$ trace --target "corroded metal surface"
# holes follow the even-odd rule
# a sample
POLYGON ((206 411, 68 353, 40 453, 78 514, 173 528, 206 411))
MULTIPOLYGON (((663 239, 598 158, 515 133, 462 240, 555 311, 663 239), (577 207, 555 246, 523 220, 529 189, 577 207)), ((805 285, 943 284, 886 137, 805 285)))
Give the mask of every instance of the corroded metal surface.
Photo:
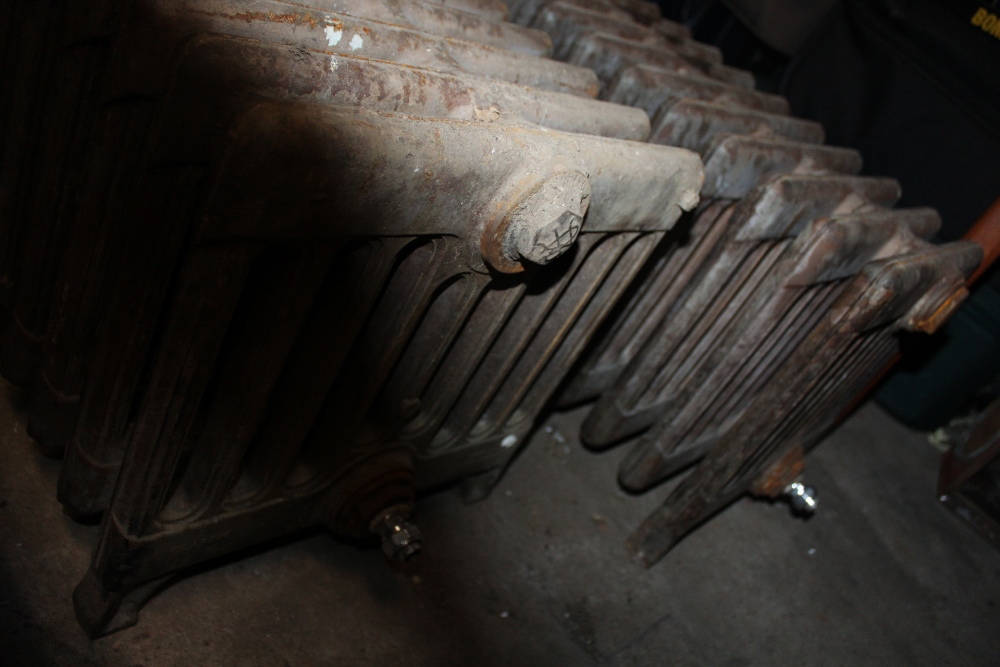
POLYGON ((54 278, 60 264, 57 249, 64 245, 66 221, 73 204, 61 193, 74 191, 66 183, 83 171, 80 163, 96 111, 87 102, 142 93, 142 80, 161 81, 176 44, 190 34, 208 31, 286 43, 330 52, 390 60, 414 65, 500 78, 549 89, 591 96, 597 89, 591 73, 532 56, 548 53, 549 41, 545 34, 510 24, 493 23, 481 17, 437 5, 371 0, 349 4, 353 14, 335 14, 278 2, 227 2, 166 0, 124 3, 108 0, 93 12, 55 2, 47 15, 46 50, 54 52, 40 72, 31 72, 30 63, 14 70, 54 80, 52 86, 25 91, 16 124, 31 127, 9 152, 9 197, 17 200, 2 221, 12 257, 8 282, 19 285, 12 298, 14 315, 4 353, 5 374, 16 384, 30 386, 47 325, 54 278), (118 69, 103 79, 93 69, 109 57, 118 69), (37 146, 30 155, 20 156, 18 146, 35 139, 37 146))
MULTIPOLYGON (((599 83, 594 71, 543 58, 551 39, 541 31, 499 22, 507 10, 490 2, 403 3, 392 0, 318 0, 309 6, 271 1, 161 0, 124 3, 108 0, 86 12, 62 3, 38 4, 38 26, 74 18, 40 62, 79 84, 56 91, 41 84, 36 102, 47 110, 33 126, 48 132, 36 168, 17 174, 29 193, 17 204, 39 216, 26 253, 10 253, 22 267, 43 258, 38 277, 16 281, 15 321, 25 332, 44 331, 40 380, 32 386, 31 430, 54 455, 69 441, 58 490, 70 514, 105 513, 92 568, 74 596, 80 621, 93 636, 126 627, 162 577, 184 566, 317 522, 347 537, 379 536, 391 557, 415 551, 420 531, 408 521, 416 490, 477 474, 497 479, 613 305, 681 214, 697 205, 704 172, 696 153, 644 143, 650 124, 643 110, 594 100, 599 83), (21 317, 42 301, 52 316, 21 317)), ((625 21, 628 15, 594 1, 590 6, 625 21)), ((16 344, 2 352, 17 360, 16 344)))
MULTIPOLYGON (((29 126, 5 155, 4 197, 10 197, 11 215, 3 215, 0 232, 11 240, 4 247, 11 255, 7 275, 12 313, 6 332, 0 365, 11 382, 36 389, 38 410, 56 415, 32 417, 29 428, 54 455, 64 447, 74 423, 73 409, 81 379, 62 380, 54 367, 76 362, 50 361, 45 348, 75 326, 60 310, 70 291, 81 289, 80 274, 65 271, 64 248, 77 246, 68 237, 77 227, 78 207, 108 206, 95 200, 108 190, 93 181, 120 163, 134 165, 134 144, 142 141, 156 99, 167 82, 174 53, 185 39, 205 31, 289 45, 291 55, 317 52, 383 59, 456 74, 466 73, 587 96, 597 91, 593 73, 529 55, 549 50, 546 34, 436 5, 375 0, 352 3, 322 2, 317 10, 279 2, 227 2, 166 0, 126 3, 108 0, 86 10, 76 5, 56 4, 45 18, 50 25, 45 72, 54 85, 33 87, 33 95, 14 95, 26 104, 13 124, 29 126), (17 146, 36 137, 31 163, 20 159, 17 146), (91 157, 95 140, 121 153, 91 157), (132 136, 107 138, 102 124, 132 136), (321 11, 324 6, 350 10, 349 15, 321 11), (489 44, 500 44, 523 51, 518 54, 489 44), (39 362, 46 368, 44 378, 38 372, 39 362)), ((608 126, 599 115, 567 102, 552 104, 540 90, 534 90, 534 111, 527 110, 528 120, 559 128, 634 138, 648 121, 635 114, 627 122, 628 128, 608 126)), ((470 111, 495 119, 503 107, 522 102, 496 103, 470 102, 470 111)), ((101 243, 99 238, 77 235, 85 243, 101 243)), ((74 331, 72 344, 87 336, 74 331)), ((31 71, 28 62, 14 72, 31 71)), ((68 371, 79 379, 85 370, 68 371)))
POLYGON ((606 92, 605 99, 622 104, 626 104, 644 109, 651 117, 683 100, 695 100, 733 107, 780 114, 788 114, 788 103, 783 97, 731 85, 694 74, 683 74, 649 64, 626 65, 617 71, 606 92))
POLYGON ((755 86, 751 73, 724 66, 719 49, 690 40, 690 34, 684 26, 644 14, 648 20, 642 22, 621 16, 621 10, 642 15, 650 3, 629 3, 615 11, 611 3, 597 4, 592 0, 577 2, 573 0, 534 1, 526 0, 514 6, 513 20, 546 31, 553 41, 553 57, 595 70, 606 96, 613 87, 613 81, 626 66, 650 66, 699 79, 716 80, 750 90, 755 86))
POLYGON ((570 63, 594 69, 606 90, 620 70, 627 65, 645 64, 685 75, 703 76, 749 90, 754 88, 753 76, 746 72, 715 62, 711 62, 685 56, 679 49, 667 44, 655 45, 623 39, 614 35, 596 32, 582 34, 575 40, 565 60, 570 63))
POLYGON ((892 210, 900 191, 895 181, 861 176, 857 152, 824 145, 821 126, 789 116, 785 99, 756 91, 751 73, 725 66, 717 48, 695 42, 685 26, 662 19, 657 4, 640 0, 519 0, 508 8, 493 0, 317 0, 297 4, 278 0, 103 0, 90 5, 22 1, 0 11, 0 83, 23 98, 0 97, 0 118, 30 129, 2 135, 0 294, 11 308, 0 370, 32 389, 30 429, 50 455, 67 448, 58 493, 70 514, 105 514, 91 568, 74 595, 79 621, 93 637, 128 626, 161 579, 177 569, 318 523, 345 537, 381 540, 387 558, 404 558, 420 549, 413 511, 417 491, 464 478, 495 484, 548 404, 597 400, 583 427, 583 440, 596 449, 634 438, 618 481, 642 491, 693 464, 694 469, 630 541, 644 562, 653 563, 689 530, 744 492, 770 497, 796 489, 807 452, 896 345, 895 330, 935 331, 965 297, 964 279, 979 260, 976 244, 928 245, 939 220, 933 210, 892 210))
POLYGON ((724 105, 697 100, 685 99, 669 106, 662 105, 653 118, 649 142, 684 147, 706 156, 713 149, 718 138, 725 134, 751 135, 785 140, 809 144, 821 144, 824 136, 822 126, 814 122, 797 119, 789 116, 734 108, 724 105))
MULTIPOLYGON (((724 200, 702 207, 693 221, 658 251, 657 259, 620 308, 620 313, 593 345, 578 373, 569 384, 563 397, 565 404, 592 398, 609 389, 654 335, 668 339, 683 337, 699 315, 701 306, 718 296, 757 239, 763 241, 796 235, 811 219, 847 213, 873 205, 890 206, 900 197, 896 181, 861 177, 785 175, 760 186, 737 204, 724 200)), ((635 427, 606 429, 598 431, 584 430, 583 437, 592 446, 605 446, 635 431, 635 427)), ((614 412, 631 413, 628 409, 616 408, 614 412)), ((600 406, 612 400, 609 393, 600 406)), ((650 417, 644 417, 641 422, 648 426, 650 417)), ((622 378, 622 386, 633 381, 622 378)), ((640 419, 637 415, 624 420, 640 419)))
POLYGON ((314 0, 310 5, 314 8, 333 13, 355 16, 385 23, 410 27, 420 31, 442 36, 482 43, 528 55, 545 56, 551 54, 551 42, 548 36, 543 32, 475 14, 461 9, 451 8, 444 5, 412 0, 314 0))
POLYGON ((804 451, 801 447, 797 446, 790 449, 758 478, 749 489, 749 493, 754 496, 775 499, 781 496, 789 485, 796 481, 805 469, 804 451))
MULTIPOLYGON (((745 273, 755 268, 748 260, 765 256, 769 247, 786 246, 811 219, 809 215, 816 210, 834 212, 857 193, 850 188, 867 185, 869 181, 858 179, 843 179, 839 183, 813 178, 803 184, 801 177, 787 177, 782 181, 759 189, 754 197, 734 207, 720 201, 701 213, 691 233, 692 241, 672 251, 671 261, 683 261, 687 265, 685 281, 665 281, 658 275, 630 308, 630 312, 643 319, 641 324, 616 329, 587 364, 578 381, 594 390, 602 378, 622 376, 615 390, 605 394, 593 412, 583 431, 583 438, 592 445, 605 446, 652 424, 656 417, 656 400, 651 400, 647 410, 636 410, 620 391, 633 395, 645 391, 679 344, 693 345, 699 343, 699 337, 690 333, 693 328, 712 326, 704 311, 717 301, 722 300, 718 315, 724 312, 727 297, 742 286, 733 279, 741 270, 745 273), (775 206, 774 191, 812 191, 811 210, 804 211, 795 199, 785 201, 783 206, 775 206), (802 188, 779 187, 790 183, 807 186, 802 188), (631 364, 632 371, 624 371, 624 364, 631 364)), ((894 201, 897 190, 894 182, 875 182, 871 185, 883 185, 883 193, 872 187, 868 194, 894 201)))
MULTIPOLYGON (((72 207, 52 212, 53 224, 35 224, 34 229, 46 243, 44 250, 54 257, 47 265, 50 276, 32 281, 48 291, 43 296, 25 289, 21 294, 26 309, 55 302, 48 326, 52 343, 43 356, 43 376, 37 384, 35 406, 45 413, 31 419, 32 430, 53 453, 63 449, 75 422, 74 409, 86 371, 84 358, 90 329, 77 321, 75 311, 98 298, 102 287, 97 277, 105 259, 86 255, 87 246, 105 252, 104 234, 93 227, 108 222, 108 198, 117 195, 131 168, 115 171, 114 164, 134 165, 156 102, 168 84, 175 48, 189 35, 205 30, 288 45, 245 56, 253 59, 242 64, 234 57, 199 47, 201 37, 181 50, 186 76, 193 76, 203 69, 234 80, 204 81, 205 88, 250 85, 251 76, 242 70, 253 66, 261 94, 313 95, 349 104, 358 94, 349 87, 364 77, 350 77, 356 66, 338 74, 334 70, 340 61, 331 51, 356 52, 441 69, 454 74, 428 76, 415 69, 394 79, 381 80, 381 91, 369 88, 366 99, 373 100, 397 86, 403 97, 381 98, 379 109, 403 108, 422 95, 447 100, 433 112, 447 117, 502 121, 513 117, 555 128, 628 138, 643 138, 649 121, 636 111, 607 107, 582 98, 518 86, 462 78, 457 62, 480 47, 469 43, 445 40, 383 24, 348 22, 348 18, 272 3, 271 7, 294 14, 270 12, 262 21, 247 19, 233 2, 211 10, 211 3, 198 3, 199 12, 191 13, 191 4, 159 3, 157 8, 173 12, 156 20, 167 21, 168 29, 140 14, 127 18, 108 47, 114 64, 102 79, 103 85, 94 95, 105 113, 64 105, 64 116, 48 120, 53 128, 89 122, 97 125, 80 132, 72 153, 90 155, 88 169, 79 171, 77 186, 81 198, 72 207), (54 261, 57 247, 75 248, 69 264, 54 261), (366 40, 360 48, 350 46, 352 28, 366 40), (329 32, 347 34, 331 49, 329 32), (89 297, 77 294, 82 288, 96 292, 89 297)), ((504 61, 493 49, 474 56, 470 70, 477 75, 491 74, 489 55, 504 61)), ((506 78, 531 78, 523 69, 506 78)), ((53 170, 61 166, 58 160, 50 160, 53 170)), ((231 53, 238 51, 238 43, 232 40, 231 53)), ((36 206, 33 210, 42 218, 47 216, 36 206)), ((4 349, 14 356, 12 343, 4 349)), ((257 10, 268 8, 255 2, 257 10)))
MULTIPOLYGON (((562 0, 514 0, 509 3, 509 20, 522 25, 530 25, 543 9, 562 0)), ((631 15, 607 0, 572 0, 572 6, 576 8, 601 15, 619 22, 627 22, 631 20, 631 15)))
MULTIPOLYGON (((695 199, 701 175, 693 154, 651 146, 529 128, 269 104, 253 106, 239 119, 195 230, 165 219, 160 228, 193 239, 166 307, 167 319, 148 367, 142 403, 130 427, 120 475, 92 573, 81 589, 77 609, 90 632, 103 632, 116 604, 93 607, 88 586, 104 586, 114 601, 152 576, 318 520, 347 535, 363 536, 371 517, 358 517, 355 486, 391 473, 411 480, 380 484, 373 510, 405 499, 406 490, 504 466, 605 312, 662 235, 695 199), (492 276, 481 255, 481 240, 494 221, 541 205, 530 194, 563 173, 589 173, 590 194, 577 244, 547 266, 529 266, 515 277, 492 276), (115 568, 116 557, 141 541, 149 555, 133 569, 115 568), (409 463, 382 471, 378 461, 392 451, 409 463), (196 367, 177 363, 182 357, 202 360, 196 367)), ((136 279, 150 275, 149 253, 163 256, 165 237, 137 257, 130 268, 133 288, 119 290, 116 319, 153 297, 136 279)), ((136 197, 137 217, 177 215, 189 205, 158 212, 158 193, 136 197)), ((172 178, 157 186, 173 193, 172 178)))
POLYGON ((832 425, 838 412, 899 349, 893 331, 910 328, 964 288, 965 279, 982 260, 982 247, 965 241, 938 247, 918 243, 910 252, 870 262, 852 280, 826 315, 782 365, 767 388, 757 394, 747 408, 711 449, 706 457, 629 539, 639 558, 648 564, 656 562, 687 532, 746 491, 758 477, 792 446, 813 447, 832 425))
MULTIPOLYGON (((197 162, 207 146, 220 142, 216 129, 246 106, 263 99, 307 100, 504 125, 521 119, 552 127, 638 138, 645 132, 643 116, 630 110, 580 98, 489 81, 307 51, 289 52, 287 47, 248 43, 212 36, 188 42, 178 62, 176 85, 164 94, 161 117, 162 154, 149 156, 150 163, 197 162), (384 90, 414 91, 410 96, 384 96, 384 90)), ((79 294, 79 288, 121 279, 102 275, 111 268, 101 257, 110 249, 94 243, 106 238, 119 238, 124 245, 143 242, 144 231, 135 241, 127 240, 132 216, 124 215, 117 221, 102 215, 107 198, 120 187, 121 172, 93 173, 89 181, 87 205, 80 208, 72 243, 74 265, 65 268, 61 293, 80 314, 73 321, 68 306, 64 311, 74 337, 52 345, 46 359, 46 383, 68 394, 66 375, 84 363, 74 345, 79 343, 79 330, 92 330, 96 342, 87 371, 88 392, 82 404, 61 484, 61 497, 66 504, 82 515, 100 510, 107 502, 127 423, 129 400, 142 373, 143 343, 134 351, 120 337, 131 337, 132 326, 122 330, 115 317, 104 317, 98 308, 86 306, 102 301, 101 289, 79 294), (87 467, 106 470, 103 474, 79 472, 87 467), (94 255, 83 252, 91 244, 94 255)), ((102 125, 101 149, 138 161, 142 136, 119 134, 135 124, 102 125), (124 149, 133 145, 132 156, 124 149)), ((155 324, 150 320, 141 330, 150 330, 155 324)))
POLYGON ((599 32, 637 43, 665 46, 668 42, 658 32, 629 20, 625 21, 617 20, 610 16, 578 7, 563 1, 559 1, 547 5, 539 10, 532 20, 531 25, 549 34, 553 42, 553 56, 558 59, 565 60, 577 39, 584 34, 599 32))
MULTIPOLYGON (((851 275, 880 254, 899 252, 916 237, 932 235, 940 224, 935 212, 926 210, 890 211, 881 210, 817 220, 793 237, 763 240, 753 246, 730 250, 744 255, 735 276, 726 270, 737 289, 727 289, 712 276, 686 306, 700 314, 692 332, 682 338, 675 333, 653 340, 626 373, 630 379, 641 373, 645 383, 631 383, 627 396, 614 391, 616 405, 651 416, 656 413, 657 422, 622 463, 620 479, 629 488, 645 488, 673 473, 705 451, 744 408, 747 401, 768 384, 776 364, 780 364, 827 311, 851 275), (705 302, 704 297, 714 292, 717 297, 705 302)), ((592 420, 599 421, 604 412, 595 409, 592 420)), ((716 271, 729 264, 724 261, 715 266, 716 271)))
MULTIPOLYGON (((750 418, 747 411, 766 412, 783 386, 782 370, 796 358, 802 371, 828 375, 827 385, 856 384, 895 342, 889 335, 851 347, 844 357, 816 357, 806 371, 803 351, 836 314, 839 303, 867 264, 928 249, 925 241, 940 225, 936 213, 928 210, 894 211, 890 208, 899 196, 898 185, 889 180, 857 177, 862 161, 856 151, 822 145, 823 131, 818 125, 789 117, 785 100, 754 91, 750 74, 726 67, 712 50, 694 46, 684 28, 651 19, 625 26, 568 6, 565 0, 539 13, 531 24, 550 32, 556 57, 595 69, 602 83, 602 98, 643 108, 652 119, 649 141, 697 150, 706 164, 702 207, 667 236, 596 337, 559 399, 565 405, 598 398, 582 427, 581 439, 594 449, 637 438, 618 472, 621 485, 639 492, 697 463, 695 471, 681 484, 690 498, 677 491, 634 537, 633 545, 647 563, 655 562, 675 540, 709 514, 689 499, 712 496, 713 467, 725 466, 740 456, 732 452, 734 426, 750 418)), ((773 497, 788 489, 802 468, 801 456, 790 462, 781 456, 799 443, 793 438, 775 440, 763 466, 738 477, 729 490, 736 495, 750 491, 773 497)), ((935 307, 918 308, 899 326, 930 333, 948 318, 966 294, 963 286, 945 281, 918 297, 935 307)), ((840 407, 831 407, 828 385, 804 411, 814 422, 831 421, 840 407)), ((961 274, 969 260, 943 254, 936 268, 952 276, 961 274)), ((892 317, 880 311, 877 306, 872 317, 892 317)), ((798 486, 800 500, 809 495, 798 486)))
POLYGON ((818 174, 825 173, 856 174, 861 169, 861 157, 855 150, 752 136, 736 135, 720 135, 706 152, 705 159, 706 180, 703 194, 715 198, 737 199, 743 197, 761 182, 786 173, 818 174))
POLYGON ((388 60, 419 67, 470 73, 556 91, 593 96, 595 89, 593 73, 526 53, 521 53, 463 39, 455 39, 440 27, 387 23, 372 19, 363 14, 350 15, 265 0, 243 3, 218 0, 160 0, 151 7, 131 12, 132 22, 117 28, 123 39, 132 40, 118 47, 130 53, 140 47, 143 40, 156 39, 163 55, 168 55, 179 39, 194 32, 215 31, 299 46, 339 54, 388 60), (147 34, 151 30, 157 32, 169 30, 168 35, 147 34), (427 31, 429 27, 435 27, 437 34, 427 31))

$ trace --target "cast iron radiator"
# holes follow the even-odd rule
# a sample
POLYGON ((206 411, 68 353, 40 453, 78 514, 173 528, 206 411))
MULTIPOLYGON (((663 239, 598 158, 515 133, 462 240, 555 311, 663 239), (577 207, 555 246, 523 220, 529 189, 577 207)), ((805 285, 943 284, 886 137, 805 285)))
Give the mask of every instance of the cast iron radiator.
POLYGON ((79 621, 93 637, 133 624, 142 603, 173 571, 315 523, 354 538, 377 536, 389 558, 404 558, 419 547, 420 533, 409 520, 417 490, 463 479, 471 496, 487 494, 547 406, 597 400, 580 435, 593 448, 635 439, 620 482, 638 491, 697 464, 664 505, 641 526, 630 543, 652 564, 691 528, 744 492, 773 496, 795 486, 803 457, 896 348, 896 329, 934 330, 964 297, 963 279, 980 260, 975 243, 935 247, 925 241, 939 223, 932 210, 891 210, 899 194, 895 181, 861 176, 856 152, 822 145, 822 127, 789 116, 784 99, 756 91, 750 74, 725 66, 717 49, 697 42, 645 0, 497 1, 312 0, 293 4, 272 0, 48 0, 12 3, 1 10, 0 95, 0 279, 4 321, 0 373, 30 392, 29 431, 47 454, 64 457, 57 494, 71 515, 104 515, 92 566, 74 596, 79 621))
POLYGON ((965 297, 964 279, 980 263, 981 247, 969 242, 936 248, 924 242, 941 224, 934 210, 891 210, 900 192, 893 180, 856 176, 862 161, 855 151, 822 145, 823 131, 817 124, 789 117, 784 99, 754 91, 746 73, 723 66, 718 51, 691 41, 682 26, 635 13, 634 20, 606 7, 569 0, 524 0, 511 11, 518 21, 547 31, 553 39, 555 57, 596 70, 604 99, 644 108, 651 118, 650 142, 686 147, 703 156, 706 174, 700 207, 666 238, 597 335, 558 397, 563 406, 597 398, 582 427, 581 440, 595 449, 633 440, 618 479, 629 490, 642 491, 696 464, 665 504, 634 533, 629 545, 647 565, 656 562, 689 530, 745 492, 771 496, 791 494, 809 510, 815 501, 799 482, 803 450, 816 444, 850 402, 898 351, 895 329, 933 331, 965 297))
POLYGON ((317 523, 352 537, 381 536, 387 557, 405 557, 419 546, 420 534, 408 520, 416 490, 472 476, 486 488, 497 479, 601 321, 681 213, 696 206, 704 172, 694 152, 645 144, 649 122, 643 111, 593 100, 598 83, 593 71, 538 57, 551 47, 544 33, 459 12, 493 5, 452 8, 379 2, 328 3, 311 9, 278 2, 165 1, 105 3, 106 12, 77 21, 78 4, 31 6, 45 26, 73 26, 49 38, 49 74, 78 81, 74 96, 57 83, 42 88, 29 111, 14 110, 50 153, 12 171, 24 185, 4 229, 19 245, 8 270, 10 324, 4 373, 32 391, 31 431, 51 454, 65 453, 58 495, 74 515, 104 514, 92 566, 74 597, 80 622, 94 637, 128 625, 162 578, 190 564, 317 523), (23 269, 39 258, 48 263, 29 278, 23 269))

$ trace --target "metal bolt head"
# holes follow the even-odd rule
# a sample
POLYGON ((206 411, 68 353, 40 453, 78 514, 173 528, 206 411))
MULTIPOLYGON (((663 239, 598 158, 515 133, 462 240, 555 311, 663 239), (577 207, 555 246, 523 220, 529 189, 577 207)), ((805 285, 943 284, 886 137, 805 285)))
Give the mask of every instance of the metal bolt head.
POLYGON ((784 488, 783 493, 787 498, 793 510, 811 515, 816 509, 818 502, 818 494, 816 488, 812 486, 802 484, 801 482, 795 482, 784 488))
POLYGON ((383 537, 381 547, 387 559, 397 561, 404 561, 420 551, 422 544, 422 536, 420 530, 404 516, 404 512, 397 508, 390 508, 377 517, 372 523, 371 531, 383 537))
POLYGON ((422 539, 419 529, 408 522, 403 522, 402 524, 394 526, 394 530, 382 540, 382 549, 387 558, 391 560, 401 561, 406 560, 420 550, 422 545, 422 539))

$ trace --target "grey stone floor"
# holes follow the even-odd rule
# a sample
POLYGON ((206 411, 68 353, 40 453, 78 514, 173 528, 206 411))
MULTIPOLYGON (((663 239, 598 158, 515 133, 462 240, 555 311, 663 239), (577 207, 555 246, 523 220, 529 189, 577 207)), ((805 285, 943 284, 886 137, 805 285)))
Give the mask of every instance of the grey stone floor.
POLYGON ((938 456, 921 435, 899 426, 872 404, 863 408, 810 457, 806 479, 820 488, 821 508, 811 521, 794 520, 785 505, 740 501, 697 531, 650 571, 635 565, 622 546, 627 533, 663 498, 665 488, 640 497, 625 496, 614 484, 614 472, 623 452, 589 453, 573 439, 581 411, 554 415, 528 446, 488 500, 466 507, 453 489, 422 499, 418 518, 426 539, 425 553, 403 570, 389 570, 377 550, 358 549, 319 532, 225 561, 181 579, 147 604, 138 626, 91 643, 74 622, 69 595, 86 568, 97 527, 76 524, 62 514, 53 494, 59 463, 40 457, 24 432, 24 420, 5 390, 0 397, 0 665, 228 666, 373 665, 726 665, 1000 665, 1000 554, 937 504, 933 493, 938 456))

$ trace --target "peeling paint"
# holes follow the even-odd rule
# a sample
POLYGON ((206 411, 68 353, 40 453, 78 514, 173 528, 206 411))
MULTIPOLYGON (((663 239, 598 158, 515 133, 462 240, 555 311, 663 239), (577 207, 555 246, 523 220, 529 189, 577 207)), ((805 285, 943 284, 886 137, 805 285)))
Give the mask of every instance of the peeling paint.
POLYGON ((356 34, 352 39, 349 45, 353 51, 360 49, 363 45, 363 41, 361 36, 356 34))
POLYGON ((327 26, 325 29, 325 33, 327 40, 329 46, 336 46, 340 41, 342 37, 342 30, 336 28, 332 26, 327 26))

